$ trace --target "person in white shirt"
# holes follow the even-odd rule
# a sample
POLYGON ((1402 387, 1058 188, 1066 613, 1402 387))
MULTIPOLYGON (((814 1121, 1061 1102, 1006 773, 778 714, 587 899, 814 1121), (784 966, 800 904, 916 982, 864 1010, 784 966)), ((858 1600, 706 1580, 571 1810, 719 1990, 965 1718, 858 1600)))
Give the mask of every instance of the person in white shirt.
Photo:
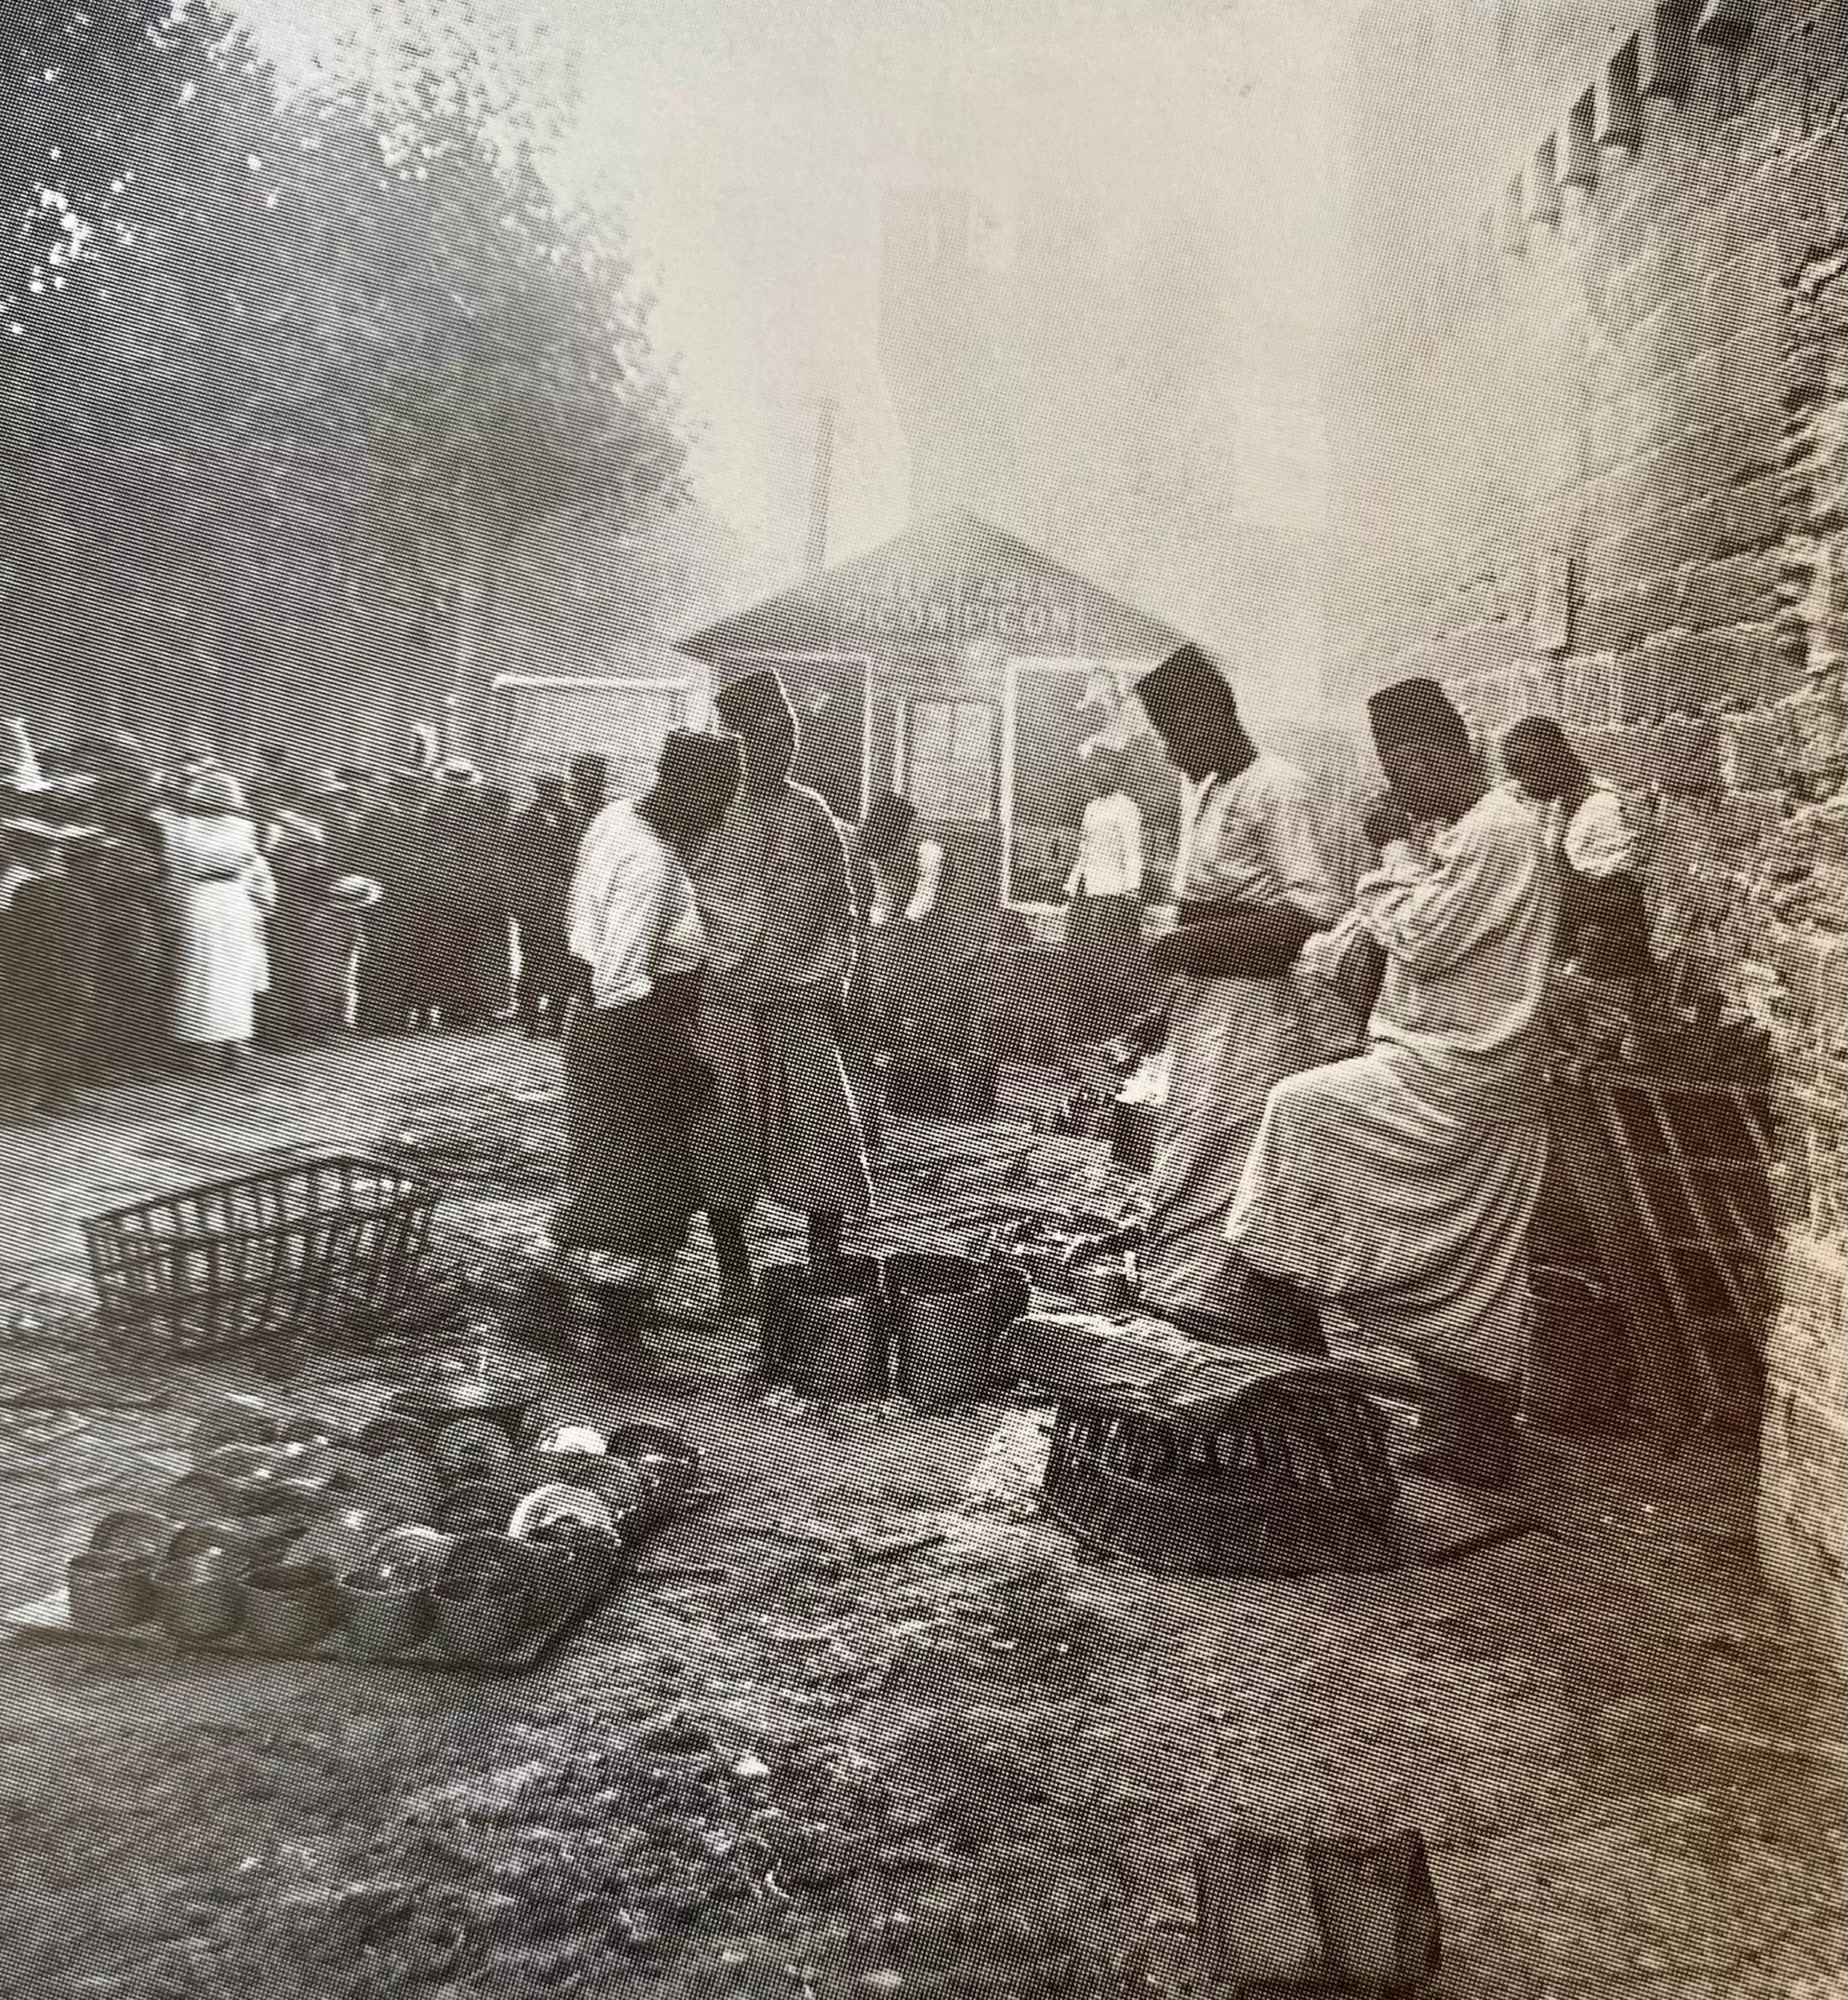
POLYGON ((1079 856, 1065 887, 1070 905, 1066 943, 1071 988, 1070 1036, 1080 1045, 1104 1041, 1121 1031, 1131 1011, 1129 983, 1141 957, 1142 936, 1143 825, 1140 807, 1123 787, 1121 761, 1113 751, 1099 746, 1085 758, 1092 793, 1082 818, 1079 856))
POLYGON ((591 1276, 606 1318, 639 1325, 651 1310, 654 1289, 683 1247, 702 1197, 691 1158, 689 1135, 706 1083, 696 1043, 699 987, 707 946, 689 871, 723 821, 739 786, 740 750, 734 738, 676 731, 665 741, 653 787, 641 800, 607 805, 585 831, 570 893, 569 944, 580 984, 563 1040, 569 1146, 564 1197, 553 1214, 551 1239, 577 1274, 591 1276))
MULTIPOLYGON (((1230 686, 1205 655, 1188 646, 1142 679, 1135 692, 1188 786, 1175 878, 1181 925, 1149 949, 1149 967, 1168 982, 1169 1093, 1164 1134, 1149 1185, 1142 1290, 1151 1304, 1175 1322, 1207 1338, 1246 1338, 1229 1329, 1240 1299, 1226 1290, 1227 1216, 1273 1084, 1358 1045, 1357 1023, 1340 1023, 1333 1002, 1296 979, 1294 963, 1303 940, 1334 920, 1340 904, 1320 849, 1309 780, 1292 766, 1258 750, 1245 732, 1230 686)), ((1321 1348, 1313 1318, 1298 1312, 1295 1325, 1278 1318, 1267 1328, 1272 1344, 1321 1348)))
MULTIPOLYGON (((1490 789, 1464 722, 1434 682, 1415 679, 1384 690, 1369 704, 1374 735, 1393 801, 1369 828, 1383 848, 1382 865, 1357 886, 1357 920, 1385 954, 1385 970, 1364 1054, 1285 1079, 1273 1088, 1226 1226, 1233 1255, 1257 1280, 1314 1300, 1325 1330, 1410 1352, 1440 1393, 1421 1470, 1468 1484, 1499 1484, 1513 1471, 1515 1397, 1525 1362, 1529 1314, 1527 1239, 1545 1172, 1548 1136, 1540 1087, 1542 1028, 1560 895, 1558 868, 1538 814, 1507 789, 1490 789), (1415 822, 1439 828, 1422 855, 1409 838, 1415 822)), ((1339 930, 1304 946, 1302 969, 1313 976, 1319 957, 1342 948, 1339 930)))
POLYGON ((1619 981, 1645 978, 1653 967, 1650 926, 1640 866, 1640 844, 1619 794, 1589 772, 1558 724, 1548 717, 1528 717, 1514 724, 1502 740, 1502 759, 1510 779, 1552 822, 1564 868, 1557 955, 1593 977, 1619 981))

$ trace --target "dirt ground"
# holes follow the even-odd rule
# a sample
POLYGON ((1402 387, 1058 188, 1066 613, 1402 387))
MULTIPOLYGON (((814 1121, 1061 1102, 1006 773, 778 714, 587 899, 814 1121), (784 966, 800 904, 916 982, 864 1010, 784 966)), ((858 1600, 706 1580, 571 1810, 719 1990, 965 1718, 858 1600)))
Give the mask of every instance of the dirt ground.
MULTIPOLYGON (((756 1389, 743 1334, 696 1324, 711 1274, 691 1259, 683 1330, 666 1339, 644 1385, 561 1384, 557 1412, 622 1411, 680 1424, 706 1452, 716 1500, 648 1549, 640 1574, 547 1666, 515 1681, 199 1657, 177 1664, 44 1644, 0 1644, 0 1996, 752 1996, 1179 1994, 1193 1984, 1191 1862, 1201 1839, 1233 1825, 1349 1832, 1412 1823, 1427 1834, 1444 1915, 1446 1994, 1818 2000, 1843 1990, 1844 1748, 1836 1705, 1805 1673, 1751 1566, 1749 1459, 1705 1448, 1665 1467, 1644 1442, 1536 1440, 1534 1493, 1553 1529, 1440 1568, 1371 1579, 1271 1583, 1164 1581, 1083 1557, 1034 1504, 1046 1414, 1005 1405, 924 1416, 900 1405, 826 1411, 756 1389)), ((162 1484, 158 1453, 239 1370, 130 1368, 88 1351, 80 1217, 105 1207, 307 1151, 385 1141, 479 1176, 442 1210, 444 1253, 483 1266, 539 1227, 556 1146, 555 1054, 500 1037, 360 1044, 265 1064, 245 1085, 163 1085, 64 1123, 0 1133, 0 1398, 78 1407, 81 1430, 46 1409, 0 1408, 0 1589, 9 1604, 48 1592, 99 1512, 162 1484), (158 1395, 157 1408, 102 1408, 127 1390, 158 1395)), ((911 1134, 882 1190, 881 1235, 893 1246, 948 1238, 1011 1198, 1083 1182, 1089 1156, 1018 1126, 911 1134)))

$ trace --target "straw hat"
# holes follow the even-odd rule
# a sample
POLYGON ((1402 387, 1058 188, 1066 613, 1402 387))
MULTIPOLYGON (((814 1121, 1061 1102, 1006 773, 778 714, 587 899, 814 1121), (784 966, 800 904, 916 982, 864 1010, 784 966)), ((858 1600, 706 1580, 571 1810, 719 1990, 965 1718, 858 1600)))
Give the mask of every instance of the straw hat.
POLYGON ((95 830, 52 822, 28 816, 20 816, 0 821, 0 833, 16 841, 33 841, 43 843, 64 843, 93 837, 95 830))

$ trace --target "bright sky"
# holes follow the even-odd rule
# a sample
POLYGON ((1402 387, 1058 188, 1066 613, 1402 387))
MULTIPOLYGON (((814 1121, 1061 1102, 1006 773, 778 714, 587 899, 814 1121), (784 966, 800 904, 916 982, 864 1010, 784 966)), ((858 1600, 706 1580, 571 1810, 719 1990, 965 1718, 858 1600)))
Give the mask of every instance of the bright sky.
MULTIPOLYGON (((1181 201, 1211 210, 1239 304, 1240 351, 1193 364, 1223 367, 1230 385, 1214 399, 1236 433, 1240 511, 1303 528, 1319 524, 1323 474, 1314 380, 1336 251, 1333 64, 1352 0, 497 0, 522 27, 553 29, 579 74, 579 116, 556 163, 563 182, 623 213, 643 273, 658 294, 657 335, 679 360, 685 397, 705 425, 695 469, 702 498, 747 536, 798 560, 817 397, 841 401, 831 556, 848 554, 904 525, 907 458, 881 380, 877 352, 880 207, 886 189, 956 182, 1004 209, 1042 188, 1079 194, 1118 233, 1181 201)), ((335 13, 366 0, 246 0, 245 11, 272 43, 325 46, 335 13)))

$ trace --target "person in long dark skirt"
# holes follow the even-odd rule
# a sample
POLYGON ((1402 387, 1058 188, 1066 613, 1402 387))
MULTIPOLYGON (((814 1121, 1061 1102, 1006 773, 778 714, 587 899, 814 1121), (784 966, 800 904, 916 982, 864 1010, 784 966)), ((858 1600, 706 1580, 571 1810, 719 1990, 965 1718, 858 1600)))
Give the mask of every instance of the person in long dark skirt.
POLYGON ((563 1043, 570 1139, 565 1197, 554 1213, 551 1234, 570 1277, 591 1287, 611 1333, 640 1328, 652 1319, 655 1290, 687 1241, 692 1217, 702 1202, 688 1136, 709 1080, 697 1047, 696 1014, 707 946, 688 871, 723 821, 739 786, 740 753, 734 738, 676 731, 664 743, 653 788, 640 800, 609 805, 586 832, 572 891, 570 944, 581 983, 563 1043))
POLYGON ((86 1064, 92 1073, 122 1077, 142 1075, 175 1054, 168 1025, 176 954, 167 894, 164 835, 154 812, 161 795, 160 776, 138 741, 125 731, 74 741, 59 761, 72 780, 87 786, 82 812, 99 835, 73 850, 72 863, 82 877, 94 908, 96 959, 109 974, 86 1026, 86 1064))
POLYGON ((573 811, 567 782, 561 774, 544 774, 536 781, 534 800, 515 821, 509 838, 507 873, 515 920, 518 925, 520 964, 516 1001, 517 1019, 529 1036, 560 1034, 571 986, 568 938, 570 895, 583 827, 573 811))
POLYGON ((439 787, 424 817, 421 905, 425 929, 417 1017, 420 1024, 468 1032, 479 1026, 486 1011, 480 979, 484 932, 479 861, 487 822, 480 794, 480 776, 473 766, 458 759, 442 766, 439 787))
POLYGON ((509 837, 513 818, 511 795, 502 786, 488 784, 478 791, 468 824, 471 837, 466 859, 468 879, 474 894, 477 920, 475 937, 476 996, 481 1022, 501 1022, 511 1018, 515 1011, 512 904, 508 870, 509 837))
POLYGON ((75 845, 93 837, 90 832, 21 818, 0 828, 5 866, 0 870, 0 1029, 18 1074, 19 1107, 47 1116, 67 1109, 83 1075, 98 971, 95 908, 84 872, 67 859, 75 845))

